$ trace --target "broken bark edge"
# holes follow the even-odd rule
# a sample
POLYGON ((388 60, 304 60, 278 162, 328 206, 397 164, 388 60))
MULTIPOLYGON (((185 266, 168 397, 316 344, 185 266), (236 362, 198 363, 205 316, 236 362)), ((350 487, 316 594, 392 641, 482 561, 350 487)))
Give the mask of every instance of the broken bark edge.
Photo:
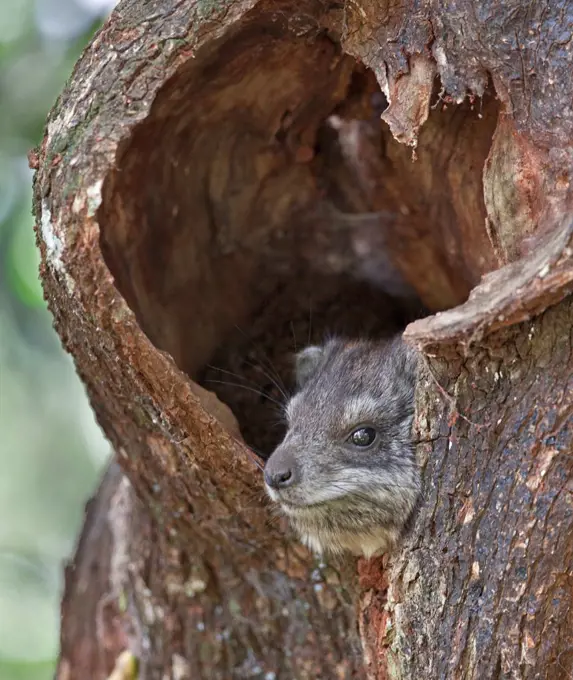
POLYGON ((474 341, 485 337, 490 333, 500 328, 513 325, 538 315, 567 296, 573 289, 573 219, 568 215, 555 221, 543 243, 539 243, 534 252, 483 277, 482 281, 471 293, 467 302, 453 309, 414 322, 405 329, 405 338, 421 350, 431 345, 447 344, 459 342, 467 347, 474 341))
MULTIPOLYGON (((144 102, 133 104, 132 80, 125 79, 112 99, 98 107, 87 107, 81 97, 74 98, 74 92, 84 89, 93 62, 107 63, 117 57, 113 21, 121 21, 118 13, 95 40, 78 66, 67 90, 68 108, 61 102, 59 109, 60 118, 50 120, 51 130, 40 153, 36 183, 37 229, 42 255, 47 294, 61 334, 76 358, 93 351, 101 363, 120 358, 133 371, 136 396, 141 396, 142 433, 149 428, 148 445, 156 449, 157 457, 165 466, 156 477, 173 475, 190 461, 190 451, 183 450, 182 461, 165 442, 178 443, 179 428, 184 429, 193 420, 209 419, 201 434, 216 434, 211 450, 222 442, 222 435, 205 411, 198 410, 191 394, 182 387, 186 379, 170 358, 163 355, 144 336, 125 300, 119 293, 99 248, 100 228, 96 215, 102 199, 102 187, 116 160, 119 146, 130 138, 134 126, 145 119, 157 94, 158 80, 150 76, 151 85, 144 102), (171 389, 155 393, 155 400, 144 402, 146 379, 161 374, 171 389), (90 318, 84 325, 85 333, 66 339, 63 334, 75 328, 68 318, 90 318), (100 121, 118 120, 113 136, 102 139, 99 133, 100 121), (106 329, 99 336, 99 347, 88 346, 94 339, 93 327, 106 329), (89 265, 94 280, 87 286, 84 265, 89 265)), ((509 325, 539 313, 562 298, 571 288, 571 223, 556 223, 552 235, 536 253, 487 276, 464 305, 413 324, 406 330, 406 337, 421 347, 484 335, 500 326, 509 325)), ((167 61, 160 64, 166 78, 172 75, 183 62, 190 58, 201 59, 199 40, 190 40, 167 61)), ((107 399, 106 387, 98 384, 98 372, 90 374, 92 402, 107 399)), ((135 41, 139 54, 154 50, 146 42, 155 34, 152 30, 135 41)), ((218 456, 204 462, 214 469, 230 450, 226 440, 218 456)), ((237 475, 236 458, 229 456, 228 469, 237 475)), ((151 58, 144 68, 157 68, 159 61, 151 58)), ((113 374, 103 375, 111 387, 113 374)), ((225 18, 228 29, 236 19, 225 18)), ((376 667, 385 660, 377 658, 373 663, 376 667)), ((117 64, 118 76, 125 63, 117 64)), ((261 521, 255 528, 260 531, 265 524, 261 521)), ((116 433, 116 443, 121 441, 121 433, 116 433)), ((87 362, 81 369, 88 373, 87 362)))

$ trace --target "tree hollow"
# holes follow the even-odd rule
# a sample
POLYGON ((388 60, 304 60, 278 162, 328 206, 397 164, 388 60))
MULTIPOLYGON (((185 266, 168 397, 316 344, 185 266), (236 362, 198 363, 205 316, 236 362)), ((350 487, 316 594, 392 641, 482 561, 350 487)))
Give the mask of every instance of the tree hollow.
POLYGON ((291 355, 301 345, 332 332, 358 334, 402 326, 409 319, 463 303, 483 275, 498 266, 486 229, 483 175, 500 109, 492 89, 481 98, 455 106, 440 100, 438 80, 433 84, 428 120, 421 130, 415 150, 396 141, 380 115, 387 105, 373 72, 347 54, 327 31, 278 19, 273 12, 248 16, 229 34, 183 62, 156 94, 148 114, 121 143, 114 168, 105 179, 98 216, 103 254, 118 288, 135 313, 141 327, 156 346, 170 354, 180 368, 233 405, 243 428, 266 452, 279 436, 262 432, 273 419, 272 408, 258 397, 218 383, 246 380, 276 400, 283 397, 266 373, 276 368, 283 382, 289 383, 291 355), (212 361, 226 374, 203 370, 212 361))
POLYGON ((566 678, 571 666, 571 384, 571 303, 565 299, 573 288, 573 221, 571 217, 571 77, 567 10, 558 5, 471 0, 450 4, 259 0, 164 0, 160 3, 123 0, 83 55, 50 118, 37 156, 34 200, 44 288, 59 336, 75 361, 97 416, 117 455, 90 512, 66 586, 59 678, 106 678, 118 653, 127 646, 140 660, 140 678, 361 678, 365 677, 566 678), (390 560, 356 565, 353 560, 321 561, 308 553, 271 517, 248 444, 265 457, 281 436, 276 414, 292 381, 292 352, 327 333, 374 334, 406 326, 405 337, 422 351, 415 428, 424 481, 422 509, 407 541, 390 560))

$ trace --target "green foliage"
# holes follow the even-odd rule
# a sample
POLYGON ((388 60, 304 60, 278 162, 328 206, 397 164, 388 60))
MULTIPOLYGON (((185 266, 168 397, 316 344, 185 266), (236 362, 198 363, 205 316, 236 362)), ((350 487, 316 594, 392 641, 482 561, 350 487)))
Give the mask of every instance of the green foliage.
POLYGON ((14 296, 20 300, 22 304, 32 308, 39 307, 44 305, 43 295, 41 285, 37 274, 40 260, 39 253, 36 247, 33 229, 33 220, 29 208, 23 206, 12 217, 14 224, 8 226, 9 242, 6 254, 7 261, 6 266, 7 282, 14 296))
POLYGON ((45 680, 53 677, 56 662, 52 659, 45 661, 29 663, 24 662, 4 660, 0 659, 0 680, 45 680))
POLYGON ((70 554, 83 517, 83 507, 95 484, 109 449, 96 426, 83 389, 52 328, 38 276, 39 253, 36 248, 31 211, 31 177, 26 158, 27 152, 40 143, 47 115, 85 45, 101 19, 87 13, 85 0, 0 0, 0 468, 0 680, 47 680, 52 678, 58 649, 59 602, 62 588, 62 563, 70 554))

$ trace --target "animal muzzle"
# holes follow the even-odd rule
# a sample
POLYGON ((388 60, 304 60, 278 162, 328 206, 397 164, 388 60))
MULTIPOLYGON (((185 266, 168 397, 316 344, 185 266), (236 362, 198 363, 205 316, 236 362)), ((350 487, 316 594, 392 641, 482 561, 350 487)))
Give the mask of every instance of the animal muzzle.
POLYGON ((264 470, 264 476, 265 482, 270 489, 277 492, 287 488, 292 487, 297 484, 300 478, 300 473, 294 456, 291 450, 279 447, 275 451, 267 461, 264 470))

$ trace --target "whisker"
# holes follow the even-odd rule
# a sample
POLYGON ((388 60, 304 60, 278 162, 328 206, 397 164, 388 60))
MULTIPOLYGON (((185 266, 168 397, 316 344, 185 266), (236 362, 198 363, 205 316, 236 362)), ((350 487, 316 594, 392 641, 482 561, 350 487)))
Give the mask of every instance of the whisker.
POLYGON ((251 453, 256 453, 253 451, 248 451, 248 453, 249 457, 258 468, 258 469, 262 471, 264 470, 264 466, 258 459, 256 455, 251 455, 251 453))
POLYGON ((265 370, 262 365, 258 365, 245 359, 245 363, 250 366, 256 370, 260 370, 267 379, 269 379, 287 401, 289 400, 289 396, 286 391, 284 384, 281 379, 282 386, 275 377, 265 370))
POLYGON ((263 397, 276 404, 282 411, 283 405, 277 400, 260 390, 243 384, 220 380, 212 379, 207 379, 203 382, 210 383, 215 383, 228 386, 234 387, 241 388, 259 395, 263 397))
POLYGON ((293 321, 291 319, 290 324, 290 326, 293 338, 294 349, 295 353, 298 353, 296 338, 293 321))
POLYGON ((259 387, 255 382, 237 373, 211 364, 207 364, 206 366, 211 369, 237 378, 243 380, 247 383, 249 383, 255 387, 259 387))
POLYGON ((262 471, 264 468, 264 466, 257 457, 260 454, 250 446, 241 441, 240 443, 245 445, 247 455, 252 462, 262 471))
MULTIPOLYGON (((206 364, 206 367, 216 371, 230 375, 244 381, 257 388, 261 387, 254 381, 251 380, 240 374, 211 364, 206 364)), ((270 380, 273 385, 277 388, 284 398, 288 401, 289 397, 283 389, 270 374, 265 371, 263 367, 251 362, 244 360, 248 365, 262 372, 265 377, 270 380)))
POLYGON ((337 483, 330 483, 329 486, 334 489, 338 490, 342 492, 347 496, 351 498, 355 498, 360 500, 366 503, 367 505, 371 505, 377 507, 376 501, 368 496, 360 492, 354 491, 347 493, 347 490, 344 486, 337 483))
POLYGON ((235 324, 235 328, 240 332, 247 341, 249 341, 255 350, 260 353, 265 360, 267 369, 271 371, 286 392, 286 387, 265 350, 255 343, 239 326, 235 324))
MULTIPOLYGON (((261 451, 254 447, 250 445, 247 445, 248 448, 260 458, 264 460, 269 456, 264 455, 261 451)), ((261 470, 265 468, 263 463, 260 468, 261 470)))

